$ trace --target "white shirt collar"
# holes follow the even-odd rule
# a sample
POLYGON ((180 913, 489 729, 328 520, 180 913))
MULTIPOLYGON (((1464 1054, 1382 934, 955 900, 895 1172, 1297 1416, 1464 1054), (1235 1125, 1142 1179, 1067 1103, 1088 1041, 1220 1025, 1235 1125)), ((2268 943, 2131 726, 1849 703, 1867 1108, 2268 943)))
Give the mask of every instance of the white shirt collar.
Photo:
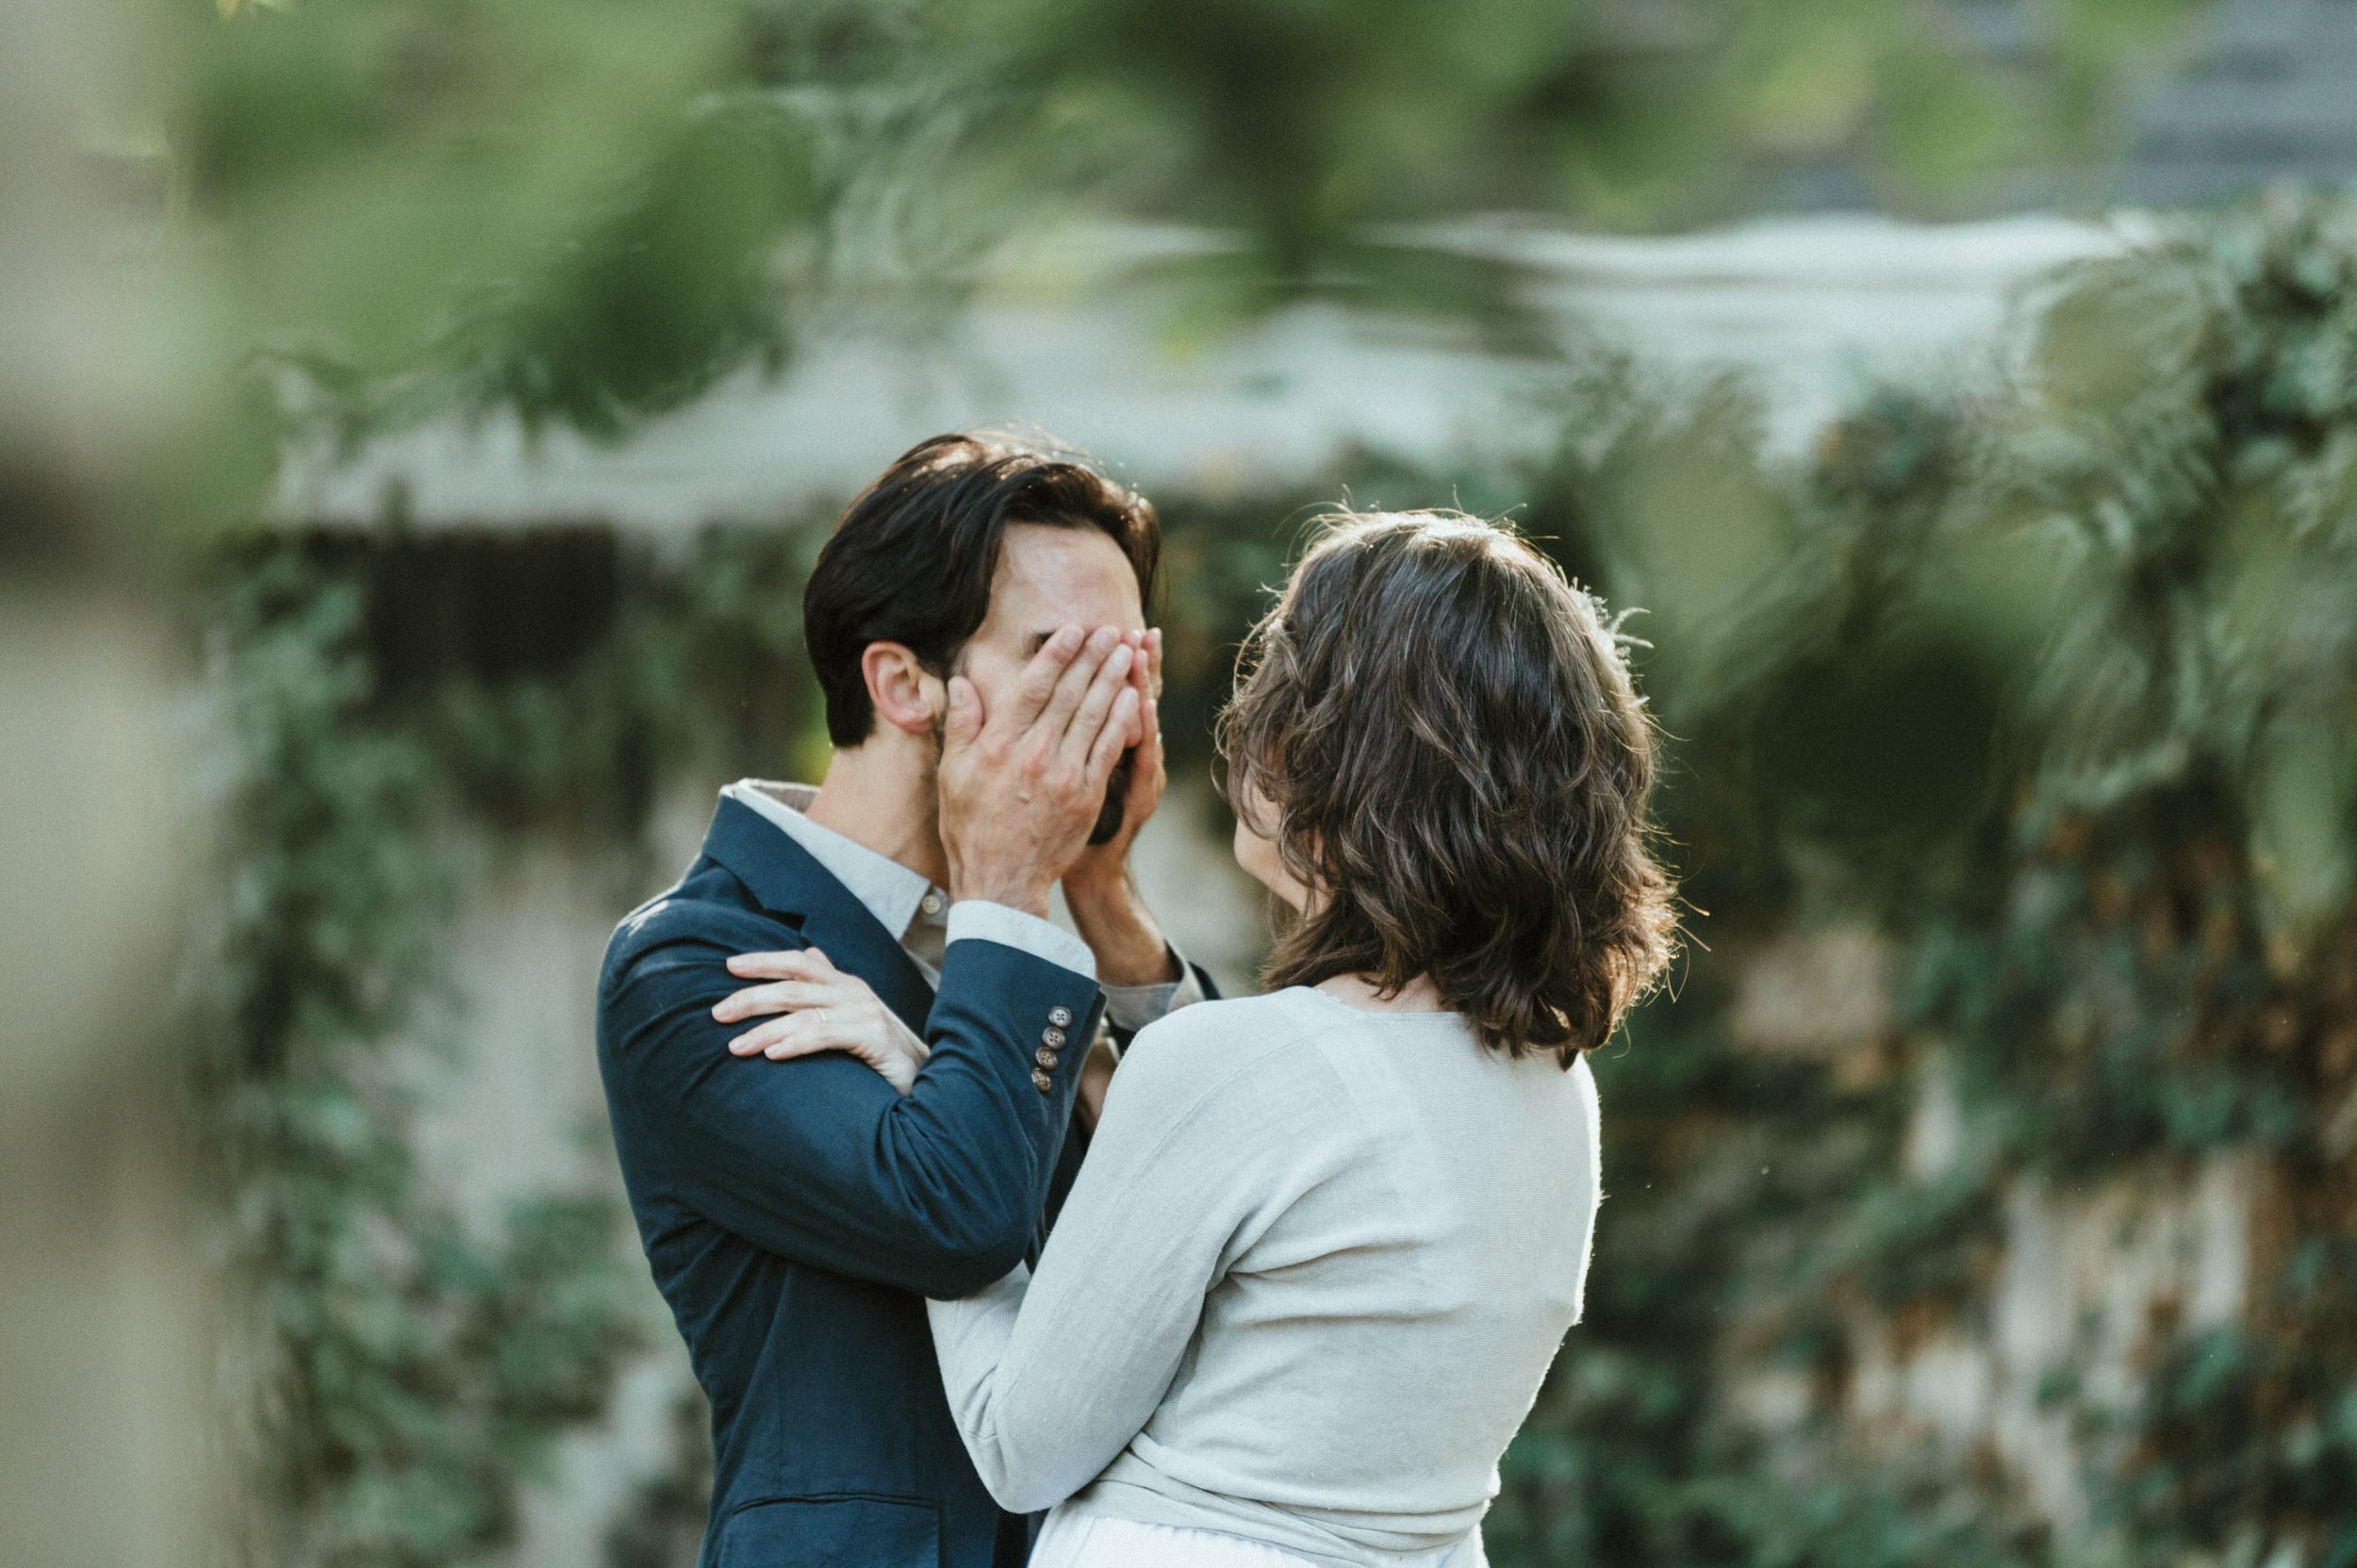
POLYGON ((814 785, 747 779, 724 787, 722 797, 739 801, 774 823, 832 874, 897 941, 901 941, 920 914, 934 920, 944 917, 949 897, 922 874, 847 836, 810 820, 805 814, 818 792, 814 785))

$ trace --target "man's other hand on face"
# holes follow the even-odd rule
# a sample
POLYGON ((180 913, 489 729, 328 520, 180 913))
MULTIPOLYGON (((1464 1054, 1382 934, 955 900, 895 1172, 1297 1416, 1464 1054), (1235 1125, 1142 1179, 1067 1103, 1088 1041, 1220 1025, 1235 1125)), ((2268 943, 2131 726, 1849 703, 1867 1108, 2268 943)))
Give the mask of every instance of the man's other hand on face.
POLYGON ((1087 849, 1118 763, 1135 743, 1141 714, 1141 686, 1131 673, 1140 657, 1133 639, 1115 628, 1064 626, 1054 633, 1030 659, 1010 695, 986 714, 979 687, 963 674, 950 677, 939 777, 942 842, 948 861, 952 897, 994 901, 1045 917, 1050 890, 1087 849))

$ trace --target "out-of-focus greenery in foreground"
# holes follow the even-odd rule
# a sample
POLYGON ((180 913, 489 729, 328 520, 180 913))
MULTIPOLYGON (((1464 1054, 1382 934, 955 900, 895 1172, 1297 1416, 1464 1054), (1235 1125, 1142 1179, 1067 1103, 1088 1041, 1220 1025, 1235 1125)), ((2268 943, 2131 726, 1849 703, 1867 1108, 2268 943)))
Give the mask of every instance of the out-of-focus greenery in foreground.
POLYGON ((1157 291, 1176 331, 1196 331, 1308 297, 1472 320, 1507 346, 1533 347, 1508 263, 1467 251, 1451 221, 1518 212, 1606 226, 1664 226, 1745 211, 1791 179, 1832 170, 1902 210, 1963 213, 2034 195, 2094 200, 2125 95, 2189 35, 2200 0, 2060 0, 2006 13, 1929 0, 1603 0, 1536 6, 1507 0, 677 0, 656 8, 607 0, 332 0, 270 5, 141 0, 95 94, 90 140, 124 191, 161 191, 171 218, 136 259, 151 318, 130 317, 165 410, 140 465, 157 516, 237 521, 252 515, 289 427, 351 436, 435 411, 505 408, 609 435, 747 365, 776 367, 815 331, 912 331, 955 308, 988 273, 1057 288, 1113 279, 1157 291), (1167 242, 1092 246, 1085 231, 1108 219, 1167 242))
POLYGON ((1513 1461, 1496 1533, 1502 1560, 1588 1562, 2352 1564, 2357 1550, 2357 1211, 2349 1203, 2357 1111, 2357 205, 2282 196, 2057 276, 1992 385, 1881 393, 1832 430, 1805 478, 1783 485, 1751 471, 1708 426, 1644 419, 1537 508, 1621 599, 1652 608, 1651 689, 1675 742, 1667 807, 1710 950, 1597 1066, 1611 1114, 1607 1205, 1589 1314, 1513 1461), (2197 1323, 2184 1296, 2160 1299, 2115 1343, 2093 1316, 2036 1377, 2085 1474, 2046 1477, 1953 1448, 1917 1462, 1842 1419, 1870 1325, 1905 1344, 1993 1341, 2008 1204, 2028 1193, 2165 1205, 2217 1161, 2252 1174, 2248 1298, 2229 1322, 2197 1323), (1801 963, 1794 939, 1862 926, 1885 950, 1896 1007, 1853 1033, 1745 1018, 1746 965, 1801 963), (1770 1425, 1733 1417, 1730 1392, 1769 1371, 1794 1377, 1807 1397, 1770 1425), (1909 1137, 1909 1121, 1937 1084, 1953 1085, 1956 1126, 1938 1151, 1909 1137), (2084 1499, 2078 1524, 2018 1506, 2027 1483, 2084 1499))

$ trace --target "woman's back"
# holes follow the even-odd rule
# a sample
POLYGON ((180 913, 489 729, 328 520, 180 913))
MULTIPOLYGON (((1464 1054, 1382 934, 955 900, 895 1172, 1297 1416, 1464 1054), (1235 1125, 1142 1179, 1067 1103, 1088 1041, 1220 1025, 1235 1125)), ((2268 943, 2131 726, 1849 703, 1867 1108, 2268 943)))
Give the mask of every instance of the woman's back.
POLYGON ((1551 1054, 1516 1060, 1484 1048, 1458 1015, 1365 1011, 1308 988, 1185 1009, 1142 1033, 1119 1072, 1081 1177, 1047 1251, 996 1384, 1023 1396, 981 1412, 942 1313, 988 1314, 989 1304, 936 1310, 946 1377, 962 1416, 988 1413, 1001 1462, 982 1470, 1009 1506, 1042 1506, 1103 1472, 1073 1503, 1075 1512, 1247 1535, 1308 1557, 1349 1563, 1446 1548, 1475 1526, 1495 1487, 1494 1461, 1526 1413, 1580 1299, 1598 1197, 1595 1094, 1584 1061, 1566 1071, 1551 1054))
MULTIPOLYGON (((1021 1276, 933 1313, 946 1385, 970 1456, 1004 1507, 1035 1509, 1079 1494, 1049 1524, 1104 1527, 1052 1561, 1138 1568, 1138 1533, 1165 1526, 1343 1565, 1439 1558, 1472 1532, 1495 1485, 1494 1468, 1578 1310, 1598 1197, 1595 1098, 1582 1053, 1602 1045, 1669 960, 1674 922, 1668 879, 1647 850, 1652 732, 1604 608, 1509 529, 1456 515, 1421 513, 1334 516, 1246 641, 1219 737, 1238 864, 1294 912, 1262 971, 1275 996, 1185 1008, 1145 1031, 1118 1070, 1086 1162, 1030 1289, 1021 1276), (1452 1012, 1358 1011, 1330 993, 1430 997, 1452 1012)), ((1209 1560, 1199 1543, 1153 1554, 1157 1563, 1209 1560)))

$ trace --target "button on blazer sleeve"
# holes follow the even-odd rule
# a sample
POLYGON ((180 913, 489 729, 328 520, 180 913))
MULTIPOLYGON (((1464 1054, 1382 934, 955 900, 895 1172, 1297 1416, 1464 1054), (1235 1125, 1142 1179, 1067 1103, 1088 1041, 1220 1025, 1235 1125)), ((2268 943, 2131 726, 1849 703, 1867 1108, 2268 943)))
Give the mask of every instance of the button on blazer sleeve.
POLYGON ((1024 1256, 1039 1219, 1077 1087, 1081 1052, 1067 1053, 1043 1092, 1034 1081, 1036 1041, 1052 1008, 1062 1006, 1093 1024, 1101 998, 1093 980, 995 942, 964 940, 950 946, 926 1032, 932 1053, 905 1097, 863 1064, 840 1052, 780 1062, 731 1056, 725 1044, 741 1027, 716 1022, 710 1008, 743 985, 724 966, 733 953, 780 947, 780 927, 755 916, 702 906, 655 911, 609 966, 600 1001, 600 1052, 621 1135, 637 1145, 640 1164, 667 1197, 766 1250, 831 1271, 940 1297, 966 1294, 1003 1275, 1024 1256))

